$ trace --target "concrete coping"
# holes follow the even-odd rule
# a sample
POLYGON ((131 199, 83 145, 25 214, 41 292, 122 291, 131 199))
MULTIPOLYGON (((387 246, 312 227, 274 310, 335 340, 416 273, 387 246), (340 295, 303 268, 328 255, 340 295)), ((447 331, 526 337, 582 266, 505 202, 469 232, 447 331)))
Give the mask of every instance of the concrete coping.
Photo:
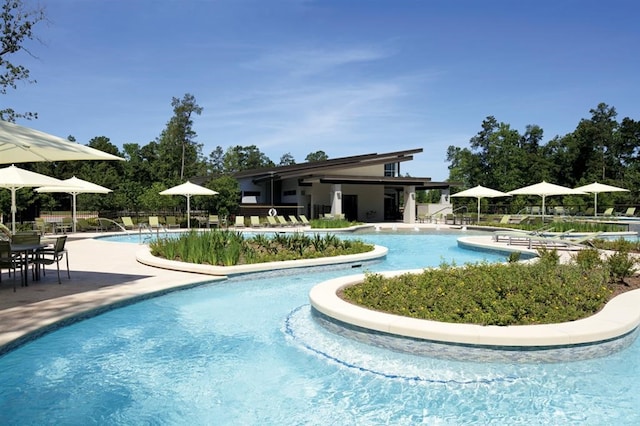
MULTIPOLYGON (((410 318, 371 310, 349 303, 338 297, 337 293, 342 289, 362 282, 365 277, 364 273, 325 281, 312 288, 309 295, 311 306, 327 316, 358 327, 401 336, 447 343, 492 346, 523 347, 541 347, 591 344, 621 337, 634 330, 640 323, 640 290, 631 291, 616 297, 607 303, 603 310, 592 316, 576 321, 554 324, 522 326, 486 326, 471 324, 456 324, 410 318)), ((422 269, 380 273, 381 275, 390 277, 408 273, 420 273, 422 269)))
POLYGON ((149 246, 144 246, 136 252, 136 258, 138 262, 150 266, 166 269, 187 272, 218 276, 229 276, 241 274, 269 271, 276 269, 288 269, 315 266, 321 266, 369 261, 379 259, 385 257, 389 251, 386 247, 376 245, 372 251, 358 254, 327 257, 311 259, 270 262, 231 266, 221 266, 198 264, 169 260, 157 257, 152 255, 149 246))

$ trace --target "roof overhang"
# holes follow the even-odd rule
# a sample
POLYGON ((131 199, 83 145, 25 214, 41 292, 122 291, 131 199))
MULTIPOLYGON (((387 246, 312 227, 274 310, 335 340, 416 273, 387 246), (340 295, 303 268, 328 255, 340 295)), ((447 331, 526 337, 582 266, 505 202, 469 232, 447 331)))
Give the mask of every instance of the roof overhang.
POLYGON ((443 189, 451 187, 451 183, 447 182, 432 182, 430 178, 416 177, 395 177, 373 176, 329 175, 323 175, 304 178, 299 179, 299 184, 303 186, 315 183, 332 184, 376 185, 381 185, 389 187, 404 187, 413 186, 417 189, 443 189))

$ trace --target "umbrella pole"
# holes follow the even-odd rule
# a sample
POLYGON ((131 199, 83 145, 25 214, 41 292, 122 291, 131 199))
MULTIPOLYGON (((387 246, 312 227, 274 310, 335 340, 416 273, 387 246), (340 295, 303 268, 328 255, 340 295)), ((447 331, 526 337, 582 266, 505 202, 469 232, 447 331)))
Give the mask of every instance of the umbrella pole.
POLYGON ((76 193, 72 193, 72 232, 76 234, 76 224, 77 220, 76 205, 76 193))
POLYGON ((475 224, 479 224, 480 220, 480 204, 481 198, 479 197, 477 201, 477 223, 475 224))
POLYGON ((594 217, 597 217, 598 210, 597 209, 597 198, 598 192, 594 193, 594 217))
POLYGON ((545 204, 545 197, 546 196, 542 195, 542 224, 544 227, 545 219, 545 215, 546 211, 545 204))
POLYGON ((190 195, 187 195, 187 221, 188 229, 190 229, 190 195))
POLYGON ((11 204, 12 224, 12 233, 14 234, 16 233, 16 229, 15 218, 17 208, 16 207, 16 193, 15 195, 16 188, 14 187, 12 188, 11 189, 11 204))

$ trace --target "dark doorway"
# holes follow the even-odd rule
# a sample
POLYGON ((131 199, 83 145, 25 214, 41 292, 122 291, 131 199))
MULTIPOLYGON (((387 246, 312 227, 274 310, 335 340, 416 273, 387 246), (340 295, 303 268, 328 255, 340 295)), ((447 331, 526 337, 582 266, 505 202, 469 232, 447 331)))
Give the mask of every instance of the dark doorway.
POLYGON ((342 210, 344 214, 346 219, 350 221, 357 221, 358 211, 358 204, 357 195, 348 195, 342 194, 342 210))

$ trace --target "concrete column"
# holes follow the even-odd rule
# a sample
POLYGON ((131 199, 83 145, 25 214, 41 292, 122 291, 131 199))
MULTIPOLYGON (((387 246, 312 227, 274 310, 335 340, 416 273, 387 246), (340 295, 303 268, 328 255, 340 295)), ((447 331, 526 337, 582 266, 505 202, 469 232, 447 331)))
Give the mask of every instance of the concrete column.
POLYGON ((404 204, 403 223, 407 223, 412 224, 416 222, 416 213, 415 186, 409 186, 404 188, 404 204))
POLYGON ((336 216, 342 215, 342 195, 341 184, 335 184, 331 186, 331 197, 332 201, 331 208, 331 215, 336 216))

